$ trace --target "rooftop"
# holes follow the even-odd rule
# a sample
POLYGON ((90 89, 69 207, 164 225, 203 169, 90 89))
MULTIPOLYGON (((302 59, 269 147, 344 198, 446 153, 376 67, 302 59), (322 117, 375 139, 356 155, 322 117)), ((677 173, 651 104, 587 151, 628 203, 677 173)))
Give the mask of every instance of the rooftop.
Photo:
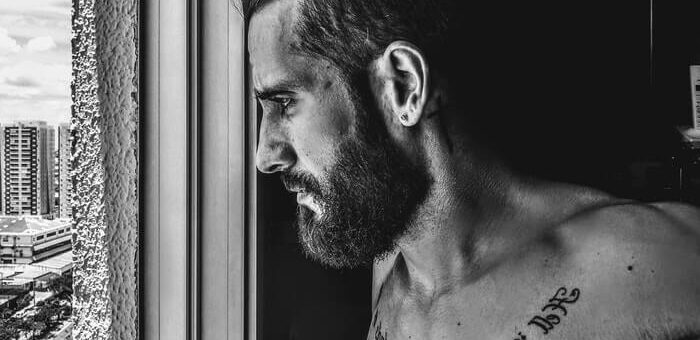
POLYGON ((66 251, 50 258, 30 264, 23 264, 19 265, 15 264, 10 264, 0 265, 0 280, 6 282, 20 282, 21 285, 27 280, 35 280, 49 273, 53 273, 61 275, 69 271, 73 268, 73 255, 71 251, 66 251))
POLYGON ((68 268, 72 267, 73 261, 73 255, 71 251, 67 251, 41 261, 35 262, 32 264, 33 266, 49 268, 49 269, 64 270, 68 268))
POLYGON ((38 217, 30 216, 0 216, 0 235, 5 234, 33 234, 40 233, 44 231, 67 226, 71 224, 70 219, 59 219, 49 220, 38 217))

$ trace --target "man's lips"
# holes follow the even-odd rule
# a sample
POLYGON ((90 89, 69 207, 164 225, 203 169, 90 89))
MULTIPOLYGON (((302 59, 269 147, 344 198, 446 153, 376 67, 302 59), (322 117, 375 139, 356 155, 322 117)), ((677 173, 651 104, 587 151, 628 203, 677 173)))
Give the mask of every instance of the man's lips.
POLYGON ((297 186, 287 185, 285 182, 285 189, 290 192, 293 193, 305 193, 306 191, 303 187, 297 186))
POLYGON ((303 187, 299 186, 289 185, 286 183, 284 183, 286 190, 290 192, 291 193, 296 193, 297 195, 297 202, 300 204, 304 204, 308 205, 313 202, 313 198, 311 194, 306 191, 303 187))
POLYGON ((296 193, 297 199, 297 204, 306 206, 317 214, 321 214, 321 210, 319 202, 317 200, 319 195, 316 195, 314 190, 309 191, 307 186, 303 184, 303 180, 299 180, 294 177, 287 177, 283 176, 282 181, 285 189, 291 193, 296 193))
POLYGON ((321 209, 318 203, 315 199, 313 194, 306 192, 297 192, 297 203, 300 205, 306 206, 319 216, 321 213, 321 209))
POLYGON ((313 198, 309 193, 303 192, 297 192, 297 203, 301 204, 310 205, 312 202, 313 204, 313 198))

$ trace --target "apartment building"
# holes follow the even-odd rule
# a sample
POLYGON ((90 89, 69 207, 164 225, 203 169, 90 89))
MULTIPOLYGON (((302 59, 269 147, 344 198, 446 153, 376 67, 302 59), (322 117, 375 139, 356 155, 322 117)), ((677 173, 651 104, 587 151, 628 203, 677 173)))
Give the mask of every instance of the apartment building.
POLYGON ((59 219, 49 220, 34 216, 0 216, 0 264, 30 264, 67 251, 71 249, 72 222, 68 219, 59 219))
POLYGON ((71 162, 71 145, 72 141, 70 125, 68 124, 62 124, 58 126, 59 142, 59 147, 58 151, 59 165, 58 181, 59 189, 59 203, 58 216, 61 218, 72 218, 71 198, 72 182, 70 172, 72 167, 71 162))
POLYGON ((54 212, 54 183, 53 179, 55 135, 55 129, 42 121, 29 121, 7 124, 0 127, 0 173, 2 208, 2 213, 6 215, 47 215, 54 212))

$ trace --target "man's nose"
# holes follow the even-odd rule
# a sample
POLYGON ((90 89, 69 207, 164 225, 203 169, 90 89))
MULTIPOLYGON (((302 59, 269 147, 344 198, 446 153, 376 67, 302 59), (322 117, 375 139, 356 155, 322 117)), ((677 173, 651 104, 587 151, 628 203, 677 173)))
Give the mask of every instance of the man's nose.
POLYGON ((260 133, 258 146, 256 156, 256 165, 259 171, 265 173, 272 173, 286 170, 293 166, 296 160, 296 157, 292 147, 287 141, 279 127, 269 121, 267 117, 263 117, 260 127, 260 133))

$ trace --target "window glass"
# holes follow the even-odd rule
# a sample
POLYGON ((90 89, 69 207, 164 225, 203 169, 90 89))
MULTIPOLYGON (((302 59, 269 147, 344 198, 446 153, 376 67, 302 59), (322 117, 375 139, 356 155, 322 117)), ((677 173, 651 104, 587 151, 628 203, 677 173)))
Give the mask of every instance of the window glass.
POLYGON ((71 232, 64 232, 72 224, 70 199, 71 141, 70 119, 71 105, 71 0, 24 0, 20 1, 0 1, 0 233, 3 243, 0 248, 3 259, 0 270, 0 339, 71 339, 72 257, 71 232))

